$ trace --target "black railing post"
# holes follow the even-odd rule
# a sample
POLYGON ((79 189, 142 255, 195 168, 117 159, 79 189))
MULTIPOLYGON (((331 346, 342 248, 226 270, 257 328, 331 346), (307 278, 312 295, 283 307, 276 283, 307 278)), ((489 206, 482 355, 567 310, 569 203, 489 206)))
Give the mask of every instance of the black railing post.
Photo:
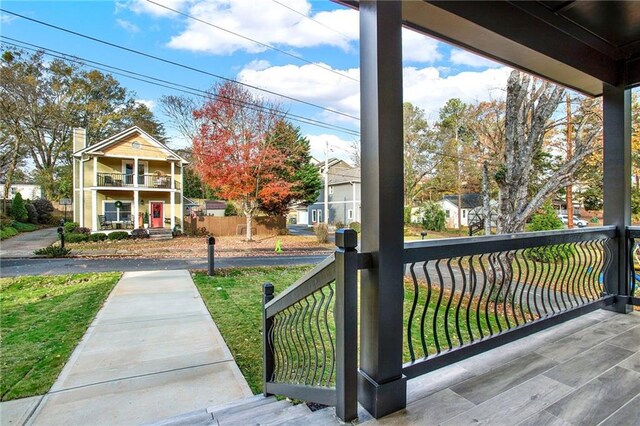
POLYGON ((272 318, 267 318, 265 305, 274 298, 274 286, 270 283, 263 283, 263 304, 262 329, 263 351, 263 394, 266 396, 270 395, 266 391, 266 385, 268 381, 271 381, 274 368, 274 353, 269 339, 269 335, 273 322, 272 318))
POLYGON ((341 420, 347 422, 357 417, 357 306, 357 275, 358 269, 356 248, 358 241, 357 231, 350 229, 340 229, 335 232, 335 237, 337 249, 335 253, 336 283, 336 298, 334 315, 336 328, 336 394, 337 398, 336 413, 341 420))
POLYGON ((215 253, 215 237, 211 236, 210 235, 207 239, 208 257, 208 273, 209 277, 214 275, 215 261, 214 257, 215 253))

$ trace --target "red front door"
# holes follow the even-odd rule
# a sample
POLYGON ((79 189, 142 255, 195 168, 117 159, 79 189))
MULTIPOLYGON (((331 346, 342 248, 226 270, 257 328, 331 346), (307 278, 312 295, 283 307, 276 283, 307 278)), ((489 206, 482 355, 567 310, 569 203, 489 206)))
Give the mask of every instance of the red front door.
POLYGON ((152 228, 163 227, 163 203, 159 202, 152 202, 150 206, 151 212, 151 221, 150 225, 152 228))

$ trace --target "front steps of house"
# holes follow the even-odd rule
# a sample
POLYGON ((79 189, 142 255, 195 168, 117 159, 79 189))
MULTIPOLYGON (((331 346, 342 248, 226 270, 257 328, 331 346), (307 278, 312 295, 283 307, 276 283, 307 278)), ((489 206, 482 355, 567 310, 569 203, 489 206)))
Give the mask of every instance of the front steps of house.
POLYGON ((159 240, 166 240, 173 239, 173 235, 171 230, 166 228, 148 228, 149 237, 150 239, 159 240))
MULTIPOLYGON (((153 423, 154 426, 209 426, 271 425, 290 426, 299 425, 310 426, 341 425, 345 424, 335 416, 335 408, 329 407, 312 412, 306 404, 295 405, 288 400, 278 400, 274 397, 265 397, 261 395, 256 395, 251 397, 221 405, 176 416, 153 423)), ((359 423, 371 419, 367 412, 361 409, 359 423)))

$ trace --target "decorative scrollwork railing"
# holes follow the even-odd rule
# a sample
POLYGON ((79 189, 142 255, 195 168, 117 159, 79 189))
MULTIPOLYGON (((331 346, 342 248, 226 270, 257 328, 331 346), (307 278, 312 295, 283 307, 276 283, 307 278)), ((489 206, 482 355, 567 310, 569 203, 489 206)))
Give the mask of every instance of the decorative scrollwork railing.
POLYGON ((274 288, 271 283, 264 284, 263 335, 264 394, 276 394, 323 404, 336 406, 336 413, 342 420, 349 421, 357 416, 357 286, 358 254, 355 249, 358 235, 352 230, 339 230, 336 234, 337 252, 322 262, 283 292, 274 298, 273 294, 274 288))
POLYGON ((640 227, 635 226, 627 228, 627 235, 629 251, 629 286, 626 294, 629 295, 629 304, 636 306, 640 306, 640 227))
POLYGON ((404 358, 406 362, 404 372, 409 377, 414 377, 441 366, 483 351, 537 330, 541 322, 558 320, 611 302, 605 293, 603 282, 611 256, 607 242, 616 235, 614 226, 603 228, 456 239, 411 243, 405 244, 405 264, 409 265, 407 274, 411 279, 405 287, 405 309, 406 341, 404 358))

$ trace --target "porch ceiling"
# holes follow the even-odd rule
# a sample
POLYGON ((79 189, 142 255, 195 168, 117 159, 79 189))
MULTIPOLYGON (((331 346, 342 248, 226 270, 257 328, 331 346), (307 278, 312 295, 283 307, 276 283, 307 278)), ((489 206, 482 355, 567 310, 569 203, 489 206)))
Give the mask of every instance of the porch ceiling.
MULTIPOLYGON (((593 96, 603 95, 602 82, 617 86, 623 85, 627 88, 640 84, 640 3, 633 1, 512 1, 505 0, 490 1, 407 1, 403 3, 403 18, 405 26, 454 44, 495 60, 553 81, 593 96)), ((358 7, 357 1, 347 0, 337 0, 347 6, 358 7)))

